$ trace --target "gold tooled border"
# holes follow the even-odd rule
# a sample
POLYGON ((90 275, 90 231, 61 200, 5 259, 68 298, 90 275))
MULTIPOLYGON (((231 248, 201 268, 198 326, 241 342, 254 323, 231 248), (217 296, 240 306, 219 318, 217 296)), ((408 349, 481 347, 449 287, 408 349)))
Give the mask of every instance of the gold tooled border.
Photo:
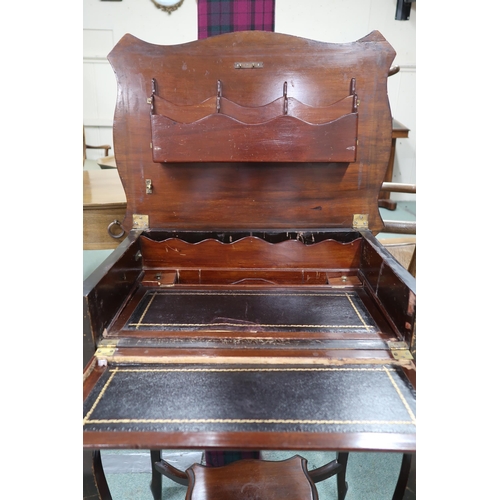
POLYGON ((159 424, 208 423, 268 424, 297 424, 320 425, 416 425, 416 418, 406 399, 400 390, 391 374, 395 369, 383 366, 371 368, 347 368, 343 367, 321 368, 156 368, 152 369, 144 368, 123 368, 117 367, 110 370, 111 375, 99 394, 91 408, 83 420, 83 425, 92 424, 148 424, 155 423, 159 424), (271 372, 275 371, 368 371, 378 371, 386 374, 408 413, 410 420, 337 420, 295 419, 90 419, 91 415, 104 395, 116 373, 135 372, 271 372))
MULTIPOLYGON (((137 330, 142 327, 153 327, 157 328, 164 327, 181 328, 190 327, 197 328, 220 327, 245 327, 249 326, 241 323, 222 322, 214 323, 144 323, 143 321, 155 298, 159 295, 177 295, 196 296, 200 295, 217 296, 277 296, 281 297, 286 296, 307 296, 338 297, 347 298, 354 311, 360 320, 361 325, 335 325, 319 324, 315 325, 299 324, 259 324, 255 327, 262 328, 298 328, 313 329, 317 328, 336 329, 365 328, 363 329, 370 331, 376 330, 376 326, 371 326, 366 323, 351 297, 360 297, 354 293, 336 293, 332 294, 324 293, 266 293, 244 292, 179 292, 172 291, 166 292, 159 292, 155 291, 152 295, 142 314, 137 323, 128 323, 127 327, 133 327, 137 330)), ((367 310, 366 314, 375 322, 367 310)))

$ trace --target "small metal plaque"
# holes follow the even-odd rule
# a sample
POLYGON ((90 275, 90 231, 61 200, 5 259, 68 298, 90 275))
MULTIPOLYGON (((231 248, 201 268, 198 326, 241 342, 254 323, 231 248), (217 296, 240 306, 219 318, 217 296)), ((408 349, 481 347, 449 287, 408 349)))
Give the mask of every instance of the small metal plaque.
POLYGON ((133 214, 133 229, 149 229, 149 217, 148 215, 138 214, 133 214))
POLYGON ((237 69, 254 69, 263 68, 264 66, 263 62, 235 62, 234 64, 234 68, 237 69))

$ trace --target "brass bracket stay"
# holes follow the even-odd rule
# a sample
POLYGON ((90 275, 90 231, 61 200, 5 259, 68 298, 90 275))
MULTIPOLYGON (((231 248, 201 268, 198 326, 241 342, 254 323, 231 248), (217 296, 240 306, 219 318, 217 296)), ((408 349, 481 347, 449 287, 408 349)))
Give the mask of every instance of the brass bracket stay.
POLYGON ((392 355, 395 360, 412 360, 414 359, 412 355, 409 350, 408 346, 406 342, 393 342, 389 341, 387 343, 392 355))
POLYGON ((94 356, 97 360, 99 366, 106 366, 108 359, 114 355, 117 346, 116 341, 113 341, 104 339, 99 342, 97 346, 96 353, 95 351, 94 356))
POLYGON ((132 228, 135 229, 149 229, 149 217, 148 215, 138 214, 133 214, 133 224, 132 228))
POLYGON ((108 357, 113 355, 116 349, 115 348, 107 347, 101 347, 96 350, 95 355, 98 359, 102 357, 108 357))
POLYGON ((353 221, 352 225, 353 229, 364 230, 369 228, 368 224, 368 220, 369 218, 368 214, 354 214, 353 217, 353 221))

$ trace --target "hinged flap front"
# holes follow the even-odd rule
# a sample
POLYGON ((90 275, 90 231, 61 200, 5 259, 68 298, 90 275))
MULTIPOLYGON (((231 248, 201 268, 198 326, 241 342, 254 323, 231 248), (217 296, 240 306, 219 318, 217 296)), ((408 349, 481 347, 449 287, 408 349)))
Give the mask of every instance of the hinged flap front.
POLYGON ((277 33, 251 31, 230 33, 175 46, 152 45, 129 35, 124 36, 108 57, 117 77, 118 94, 114 123, 115 158, 127 197, 127 215, 123 225, 128 231, 133 225, 132 214, 149 216, 149 228, 190 229, 295 229, 352 227, 353 214, 368 214, 371 230, 380 230, 383 226, 378 210, 378 194, 389 160, 392 123, 387 94, 387 76, 396 52, 377 31, 353 43, 324 43, 277 33))

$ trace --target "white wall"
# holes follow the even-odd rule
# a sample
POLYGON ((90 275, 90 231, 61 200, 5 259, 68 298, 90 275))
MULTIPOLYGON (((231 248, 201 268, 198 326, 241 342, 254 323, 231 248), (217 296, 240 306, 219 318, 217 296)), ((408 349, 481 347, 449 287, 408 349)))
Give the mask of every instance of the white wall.
MULTIPOLYGON (((400 65, 401 71, 389 79, 388 89, 393 116, 410 129, 409 139, 398 139, 393 179, 397 182, 416 183, 416 113, 415 109, 416 91, 416 3, 412 4, 410 21, 395 21, 396 0, 276 0, 275 31, 327 42, 347 42, 356 40, 376 29, 392 44, 397 53, 394 64, 400 65)), ((113 1, 83 0, 83 118, 88 144, 112 144, 112 124, 116 95, 116 85, 114 75, 106 59, 108 53, 124 34, 129 33, 148 42, 165 45, 189 42, 197 39, 197 0, 185 0, 182 6, 170 15, 156 8, 150 0, 131 0, 113 1)), ((413 199, 411 195, 393 194, 392 199, 413 199)), ((101 153, 89 151, 88 157, 98 157, 101 153)))

